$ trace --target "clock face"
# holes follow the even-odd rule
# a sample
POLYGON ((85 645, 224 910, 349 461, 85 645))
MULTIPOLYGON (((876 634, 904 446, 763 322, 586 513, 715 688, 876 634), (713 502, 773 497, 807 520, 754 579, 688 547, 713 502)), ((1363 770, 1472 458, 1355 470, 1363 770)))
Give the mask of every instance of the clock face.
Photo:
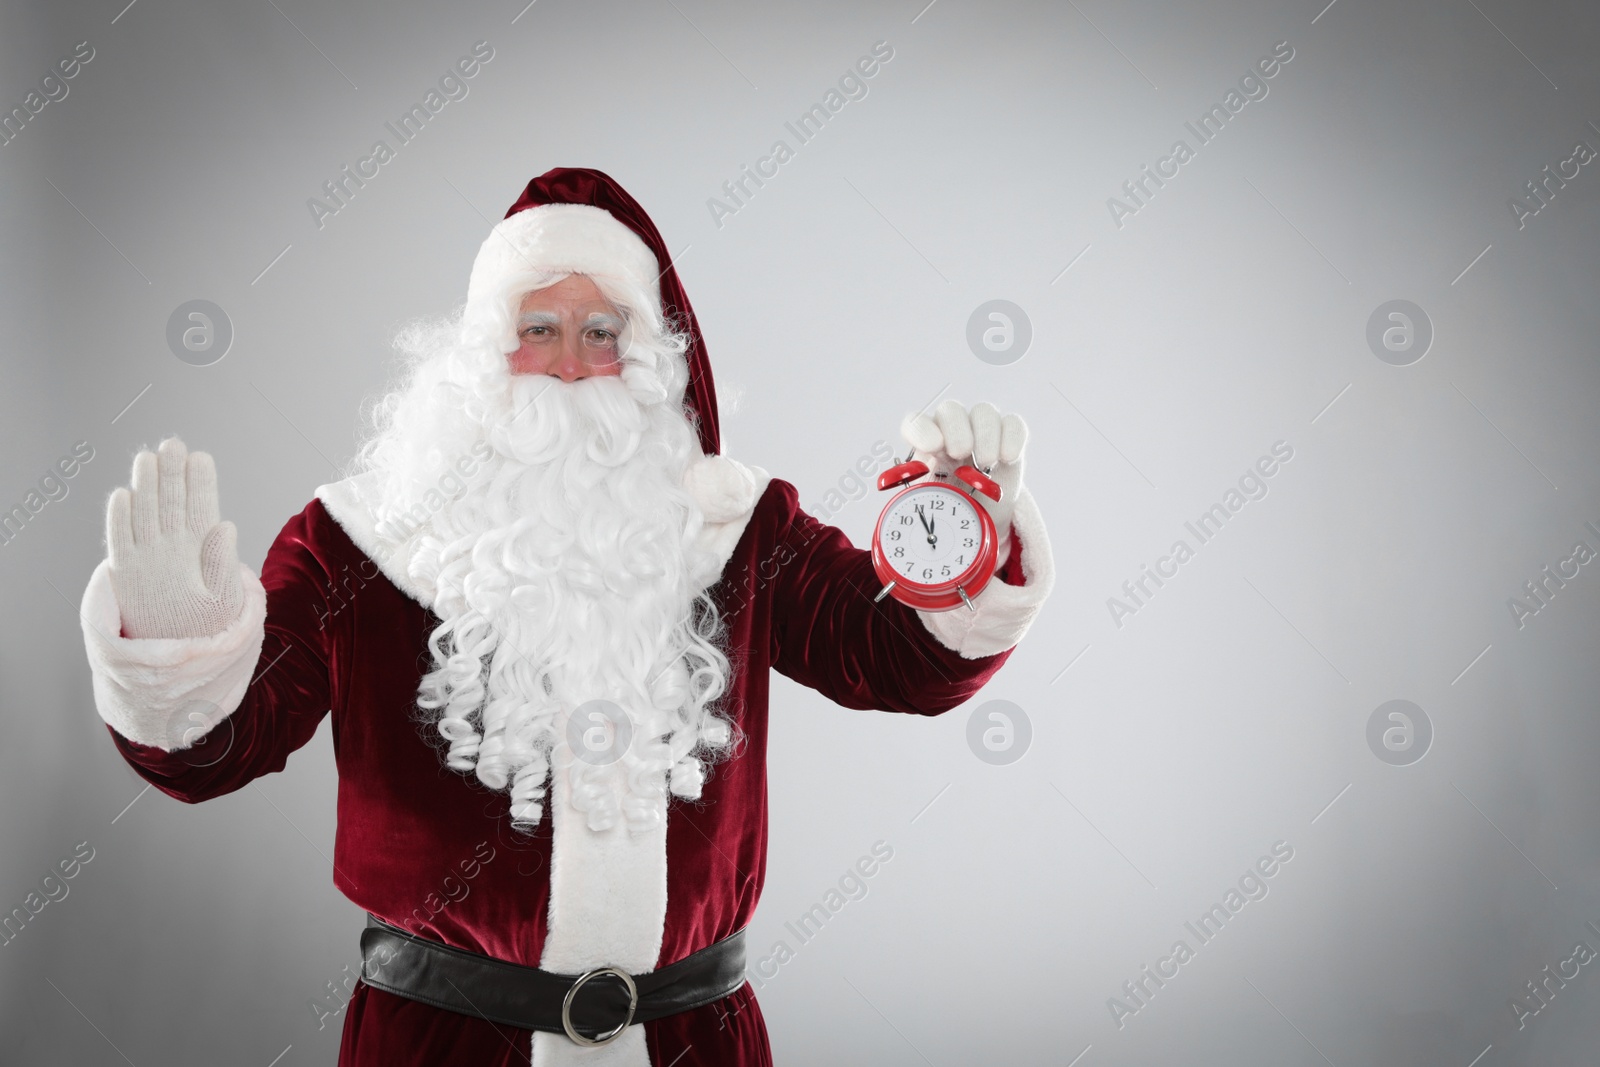
POLYGON ((972 568, 979 559, 985 533, 974 502, 951 489, 934 484, 914 488, 895 499, 880 519, 879 538, 884 558, 900 580, 925 585, 935 585, 953 581, 972 568))

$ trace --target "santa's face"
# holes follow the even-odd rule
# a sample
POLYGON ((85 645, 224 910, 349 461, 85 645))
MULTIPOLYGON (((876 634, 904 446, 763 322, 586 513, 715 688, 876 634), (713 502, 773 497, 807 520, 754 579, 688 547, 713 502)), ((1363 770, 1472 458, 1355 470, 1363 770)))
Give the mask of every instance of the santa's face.
POLYGON ((587 276, 573 274, 555 284, 526 294, 520 302, 516 327, 519 347, 508 355, 511 373, 551 375, 569 383, 586 377, 621 375, 622 363, 616 346, 625 324, 622 316, 587 276))
POLYGON ((715 553, 701 535, 706 519, 684 476, 701 452, 697 432, 683 401, 688 338, 665 327, 654 312, 657 294, 574 274, 554 283, 531 272, 507 283, 506 300, 404 333, 401 347, 414 359, 409 380, 379 404, 382 431, 363 447, 364 462, 377 476, 380 519, 405 544, 404 567, 440 621, 427 640, 431 667, 419 683, 418 706, 448 746, 447 764, 509 795, 513 823, 528 830, 540 821, 553 782, 595 833, 623 821, 633 833, 661 827, 670 797, 698 798, 709 763, 732 750, 734 732, 717 707, 733 673, 716 603, 709 595, 715 553), (597 704, 618 712, 608 737, 580 710, 597 704), (477 459, 466 486, 455 473, 458 456, 477 459))

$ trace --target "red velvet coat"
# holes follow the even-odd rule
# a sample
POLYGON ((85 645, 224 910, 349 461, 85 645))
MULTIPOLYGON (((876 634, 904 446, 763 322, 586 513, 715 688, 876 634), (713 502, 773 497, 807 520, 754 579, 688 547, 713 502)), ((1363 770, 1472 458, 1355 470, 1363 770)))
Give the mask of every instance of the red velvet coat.
MULTIPOLYGON (((425 641, 438 620, 386 578, 316 500, 287 523, 268 553, 260 576, 267 595, 266 635, 256 673, 241 705, 213 732, 223 757, 166 752, 111 735, 138 774, 170 796, 193 803, 239 789, 255 777, 280 770, 330 711, 339 782, 334 882, 343 894, 373 915, 450 945, 537 967, 546 933, 551 845, 549 817, 529 836, 510 830, 507 797, 443 766, 436 740, 414 720, 416 689, 428 660, 425 641)), ((1011 652, 968 660, 938 643, 912 610, 891 598, 873 604, 879 584, 868 553, 799 508, 794 486, 775 478, 766 487, 713 593, 727 621, 734 674, 724 706, 747 740, 739 754, 716 765, 699 804, 673 801, 667 829, 668 904, 659 965, 673 962, 747 925, 756 907, 764 879, 767 820, 765 759, 769 667, 849 708, 937 715, 971 698, 1011 652)), ((361 985, 347 1004, 340 1067, 527 1063, 530 1034, 414 1002, 361 985)), ((653 1065, 681 1067, 769 1064, 771 1059, 760 1011, 749 983, 721 1002, 644 1025, 653 1065)), ((1016 536, 999 580, 1022 585, 1021 546, 1016 536)))

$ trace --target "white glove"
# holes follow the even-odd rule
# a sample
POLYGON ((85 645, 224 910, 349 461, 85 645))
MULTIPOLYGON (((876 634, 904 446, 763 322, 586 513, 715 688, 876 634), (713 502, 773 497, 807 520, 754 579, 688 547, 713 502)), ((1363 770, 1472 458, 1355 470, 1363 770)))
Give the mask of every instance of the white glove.
POLYGON ((106 519, 110 575, 126 638, 196 638, 220 633, 242 616, 244 596, 234 523, 220 521, 215 466, 209 453, 189 454, 183 442, 175 437, 162 441, 156 454, 142 450, 133 461, 132 489, 118 488, 111 495, 106 519))
POLYGON ((975 403, 970 412, 956 400, 945 400, 935 410, 934 415, 908 414, 902 422, 901 435, 914 451, 914 458, 928 464, 931 474, 952 473, 957 467, 969 464, 987 472, 1003 489, 998 503, 983 493, 972 493, 994 521, 998 540, 997 567, 1004 564, 1009 555, 1011 524, 1022 482, 1024 449, 1028 432, 1026 422, 1017 414, 1002 416, 990 402, 975 403))

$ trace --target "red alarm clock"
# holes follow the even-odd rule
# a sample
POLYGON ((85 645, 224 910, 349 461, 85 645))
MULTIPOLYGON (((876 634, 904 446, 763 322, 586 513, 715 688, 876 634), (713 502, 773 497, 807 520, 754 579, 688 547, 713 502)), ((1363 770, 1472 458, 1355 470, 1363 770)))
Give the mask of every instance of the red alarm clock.
POLYGON ((885 505, 872 536, 872 558, 879 578, 885 583, 874 602, 888 595, 916 609, 935 612, 950 610, 963 604, 975 611, 972 600, 993 576, 998 552, 996 528, 988 512, 974 497, 954 483, 961 482, 999 502, 1003 488, 972 465, 963 465, 950 476, 939 474, 931 481, 909 484, 930 471, 922 461, 909 460, 884 471, 877 480, 880 491, 903 486, 885 505))

